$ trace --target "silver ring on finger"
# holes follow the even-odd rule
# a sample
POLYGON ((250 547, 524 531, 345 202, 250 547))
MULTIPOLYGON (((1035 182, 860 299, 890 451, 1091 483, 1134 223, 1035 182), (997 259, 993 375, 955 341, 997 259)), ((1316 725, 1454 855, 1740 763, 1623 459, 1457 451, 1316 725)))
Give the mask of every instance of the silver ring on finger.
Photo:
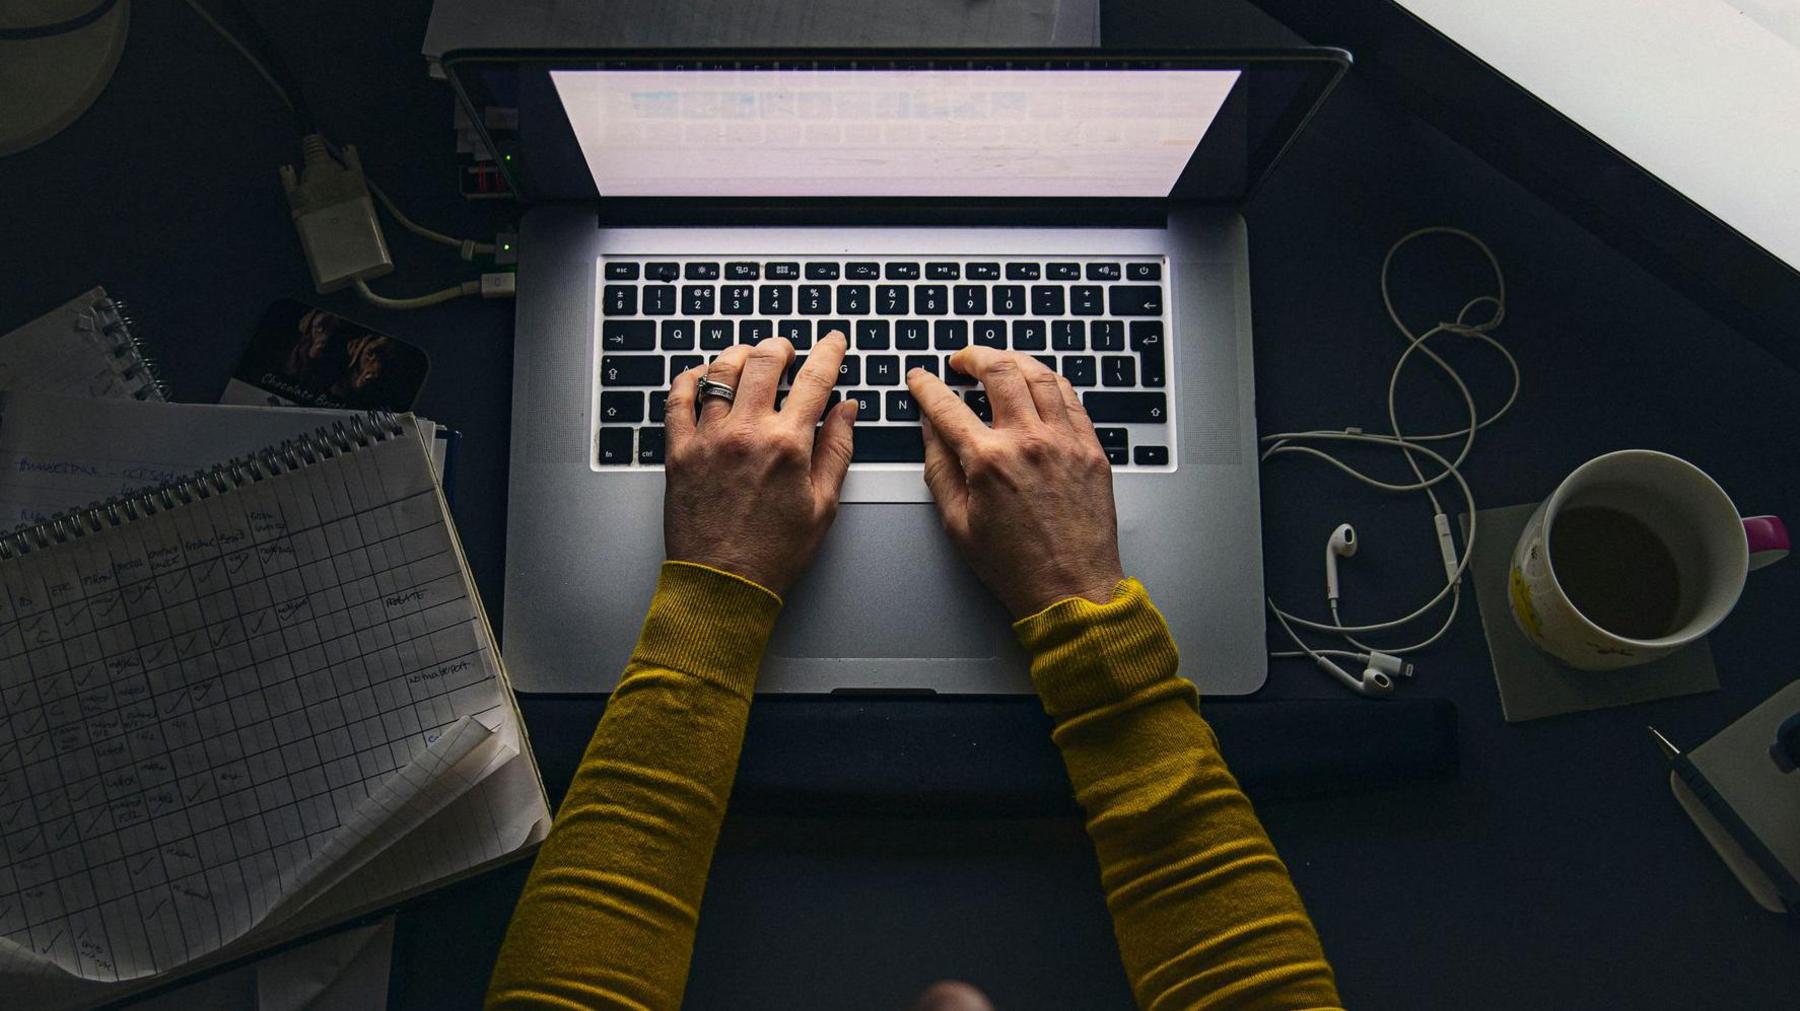
POLYGON ((728 403, 735 401, 735 387, 730 384, 713 380, 709 378, 702 378, 699 382, 699 397, 703 399, 709 397, 716 397, 728 403))

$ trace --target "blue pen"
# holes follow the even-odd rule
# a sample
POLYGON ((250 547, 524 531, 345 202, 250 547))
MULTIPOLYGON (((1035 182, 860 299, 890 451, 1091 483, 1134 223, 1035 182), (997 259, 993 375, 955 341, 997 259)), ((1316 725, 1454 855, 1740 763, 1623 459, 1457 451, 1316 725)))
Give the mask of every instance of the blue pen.
POLYGON ((1712 785, 1690 758, 1653 727, 1648 727, 1672 769, 1765 876, 1773 883, 1790 916, 1800 916, 1800 884, 1767 846, 1743 821, 1732 806, 1712 785))

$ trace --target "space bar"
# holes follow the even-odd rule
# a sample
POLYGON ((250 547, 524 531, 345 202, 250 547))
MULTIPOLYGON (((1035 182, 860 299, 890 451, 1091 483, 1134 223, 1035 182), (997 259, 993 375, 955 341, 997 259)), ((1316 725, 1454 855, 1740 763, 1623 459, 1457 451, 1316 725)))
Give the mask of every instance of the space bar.
POLYGON ((854 429, 854 446, 853 463, 887 463, 922 462, 924 458, 922 429, 916 426, 884 427, 858 425, 854 429))

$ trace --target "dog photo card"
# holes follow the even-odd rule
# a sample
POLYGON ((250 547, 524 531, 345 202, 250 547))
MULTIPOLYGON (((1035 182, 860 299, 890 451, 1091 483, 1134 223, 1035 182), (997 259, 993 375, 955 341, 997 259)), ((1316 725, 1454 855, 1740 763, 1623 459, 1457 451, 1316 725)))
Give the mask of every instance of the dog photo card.
POLYGON ((261 405, 296 405, 339 409, 407 411, 414 405, 430 366, 423 350, 328 311, 287 299, 270 305, 221 398, 222 403, 261 405))

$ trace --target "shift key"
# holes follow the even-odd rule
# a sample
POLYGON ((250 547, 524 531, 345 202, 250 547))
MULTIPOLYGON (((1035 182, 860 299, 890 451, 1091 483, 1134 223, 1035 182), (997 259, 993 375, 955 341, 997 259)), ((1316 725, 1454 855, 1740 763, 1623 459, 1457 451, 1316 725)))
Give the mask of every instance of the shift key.
POLYGON ((1097 391, 1083 394, 1083 405, 1093 423, 1168 423, 1167 394, 1159 392, 1125 392, 1097 391))

